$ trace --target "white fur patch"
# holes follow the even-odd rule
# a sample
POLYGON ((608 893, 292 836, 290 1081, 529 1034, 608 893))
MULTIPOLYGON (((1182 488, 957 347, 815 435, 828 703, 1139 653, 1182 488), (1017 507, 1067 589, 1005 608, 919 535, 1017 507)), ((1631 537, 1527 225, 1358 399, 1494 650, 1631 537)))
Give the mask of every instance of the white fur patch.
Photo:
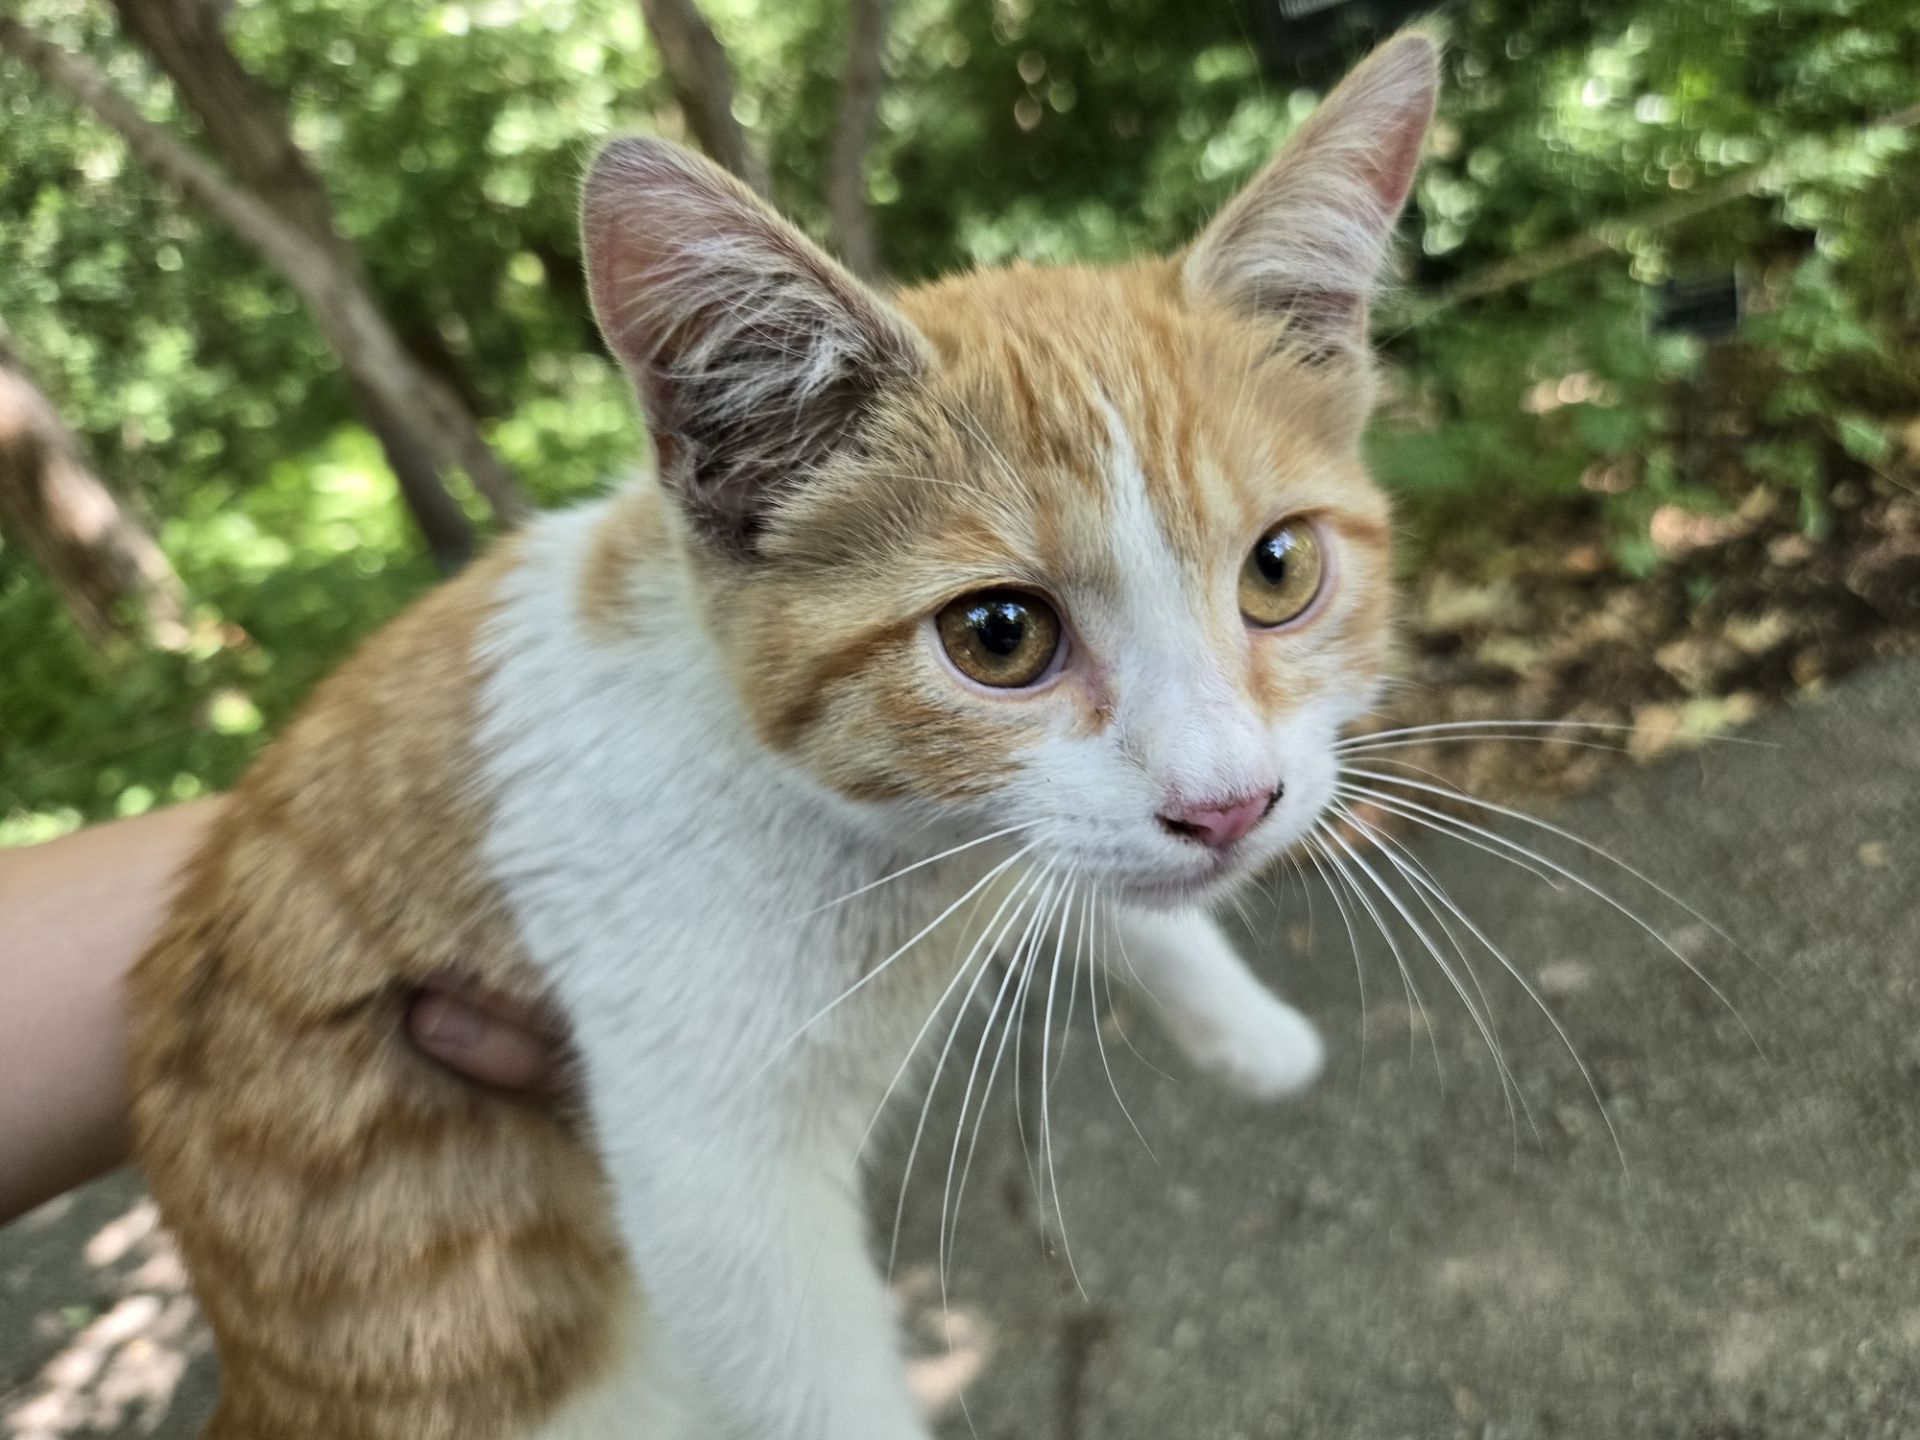
MULTIPOLYGON (((693 1440, 925 1440, 904 1382, 889 1299, 870 1260, 855 1155, 917 1040, 923 1063, 939 1049, 952 1006, 984 970, 986 930, 1047 936, 1023 870, 1007 870, 1013 840, 976 846, 873 887, 872 882, 987 829, 976 814, 933 829, 839 799, 759 744, 686 595, 661 585, 626 643, 586 637, 571 610, 602 506, 536 524, 485 643, 493 664, 479 739, 491 812, 484 858, 572 1025, 621 1233, 644 1301, 643 1345, 594 1391, 578 1397, 534 1440, 693 1440), (976 909, 963 905, 973 885, 998 874, 976 909)), ((1202 915, 1141 919, 1140 946, 1189 1054, 1242 1089, 1277 1094, 1308 1078, 1311 1042, 1275 1000, 1250 1021, 1256 984, 1202 915), (1252 1050, 1275 1037, 1282 1047, 1264 1063, 1252 1050)), ((1165 864, 1152 818, 1156 781, 1110 742, 1049 757, 1060 787, 1011 786, 999 822, 1033 824, 1057 899, 1109 841, 1165 864), (1119 787, 1138 808, 1073 818, 1058 806, 1083 781, 1082 796, 1119 787)), ((1146 584, 1177 586, 1133 477, 1119 473, 1120 505, 1146 584)), ((1144 649, 1127 684, 1149 687, 1180 651, 1181 625, 1140 609, 1144 649)), ((1244 725, 1231 743, 1210 740, 1201 728, 1165 731, 1181 765, 1243 763, 1244 725)), ((1184 668, 1179 684, 1205 685, 1200 669, 1184 668)))

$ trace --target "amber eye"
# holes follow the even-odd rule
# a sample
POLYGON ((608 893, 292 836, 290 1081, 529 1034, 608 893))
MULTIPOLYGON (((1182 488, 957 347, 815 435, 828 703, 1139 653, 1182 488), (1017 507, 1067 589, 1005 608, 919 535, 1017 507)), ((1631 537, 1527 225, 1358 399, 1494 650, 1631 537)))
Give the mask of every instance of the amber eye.
POLYGON ((1239 584, 1239 604, 1247 621, 1266 628, 1281 625, 1303 613, 1313 602, 1322 587, 1325 559, 1313 524, 1303 519, 1292 519, 1272 529, 1259 540, 1242 569, 1239 584))
POLYGON ((992 590, 961 597, 945 606, 935 619, 942 645, 955 666, 968 677, 984 685, 1000 688, 1019 688, 1034 684, 1046 673, 1061 645, 1062 631, 1058 616, 1044 600, 1020 591, 992 590))

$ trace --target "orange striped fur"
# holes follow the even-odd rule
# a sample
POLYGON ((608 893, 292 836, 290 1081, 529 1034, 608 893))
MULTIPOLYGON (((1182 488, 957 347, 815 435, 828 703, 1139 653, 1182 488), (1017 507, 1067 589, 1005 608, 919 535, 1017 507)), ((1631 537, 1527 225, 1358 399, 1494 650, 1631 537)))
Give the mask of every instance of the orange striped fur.
POLYGON ((474 854, 482 804, 469 793, 476 631, 497 578, 515 559, 511 544, 395 622, 335 677, 242 783, 186 878, 169 923, 130 980, 135 1149, 180 1246, 223 1356, 223 1395, 209 1435, 219 1440, 476 1440, 519 1434, 602 1367, 634 1318, 620 1253, 609 1226, 598 1159, 580 1120, 527 1101, 478 1093, 416 1055, 402 1039, 401 1015, 412 987, 441 972, 462 974, 511 994, 539 990, 474 854))

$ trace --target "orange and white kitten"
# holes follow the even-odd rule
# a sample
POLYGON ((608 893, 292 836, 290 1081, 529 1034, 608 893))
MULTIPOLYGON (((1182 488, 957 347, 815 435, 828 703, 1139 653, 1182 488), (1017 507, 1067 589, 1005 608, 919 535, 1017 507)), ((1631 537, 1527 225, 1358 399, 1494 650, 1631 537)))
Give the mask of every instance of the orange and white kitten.
POLYGON ((995 948, 1070 923, 1095 893, 1114 909, 1128 959, 1192 1060, 1247 1093, 1279 1096, 1311 1081, 1323 1054, 1311 1025, 1256 982, 1201 907, 1299 841, 1330 801, 1336 735, 1375 695, 1389 640, 1388 510, 1357 456, 1372 393, 1365 310, 1420 153, 1437 83, 1434 46, 1411 35, 1378 50, 1183 255, 1108 268, 1024 268, 965 275, 886 297, 862 285, 720 171, 665 142, 622 139, 602 152, 586 186, 583 224, 596 314, 639 389, 657 445, 658 471, 604 502, 539 521, 381 634, 327 686, 243 783, 133 982, 137 1150, 217 1334, 224 1368, 218 1440, 669 1440, 908 1440, 921 1436, 853 1181, 863 1138, 939 1013, 976 996, 995 948), (573 1029, 582 1070, 581 1113, 463 1087, 404 1046, 397 1017, 412 986, 450 968, 505 990, 554 996, 573 1029))

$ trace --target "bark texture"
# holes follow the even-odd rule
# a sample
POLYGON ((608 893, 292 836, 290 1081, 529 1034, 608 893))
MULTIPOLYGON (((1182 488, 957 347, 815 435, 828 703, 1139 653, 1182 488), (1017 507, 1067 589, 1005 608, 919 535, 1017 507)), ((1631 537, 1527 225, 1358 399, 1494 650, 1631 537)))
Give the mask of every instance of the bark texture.
POLYGON ((735 115, 733 74, 724 47, 692 0, 638 0, 643 18, 660 52, 665 74, 695 139, 708 156, 727 169, 764 197, 772 196, 768 169, 735 115))
POLYGON ((76 439, 0 331, 0 535, 29 554, 54 584, 82 631, 97 645, 118 634, 172 646, 184 639, 182 588, 175 572, 148 531, 86 463, 76 439))
POLYGON ((871 280, 879 277, 881 268, 865 177, 866 158, 871 144, 884 77, 883 63, 891 0, 851 0, 849 39, 827 177, 827 203, 837 245, 842 259, 854 273, 871 280))

